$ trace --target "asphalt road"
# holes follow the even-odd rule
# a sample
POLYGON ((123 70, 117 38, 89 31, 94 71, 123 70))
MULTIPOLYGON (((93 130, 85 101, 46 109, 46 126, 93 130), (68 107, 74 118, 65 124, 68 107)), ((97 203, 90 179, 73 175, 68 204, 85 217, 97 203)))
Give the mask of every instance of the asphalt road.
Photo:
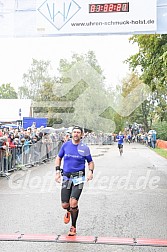
MULTIPOLYGON (((80 210, 77 225, 77 236, 112 237, 164 239, 167 240, 167 160, 161 157, 147 147, 136 143, 132 144, 125 144, 123 156, 120 158, 116 142, 114 145, 90 146, 95 164, 94 180, 86 183, 78 205, 80 210)), ((64 211, 61 207, 60 202, 60 185, 56 184, 54 180, 54 159, 48 163, 43 165, 12 173, 9 180, 3 177, 0 178, 0 234, 37 234, 58 235, 67 234, 70 224, 64 225, 63 220, 64 211)), ((167 252, 167 247, 141 246, 116 245, 69 243, 16 241, 0 241, 0 251, 7 252, 29 252, 71 251, 118 252, 167 252)))

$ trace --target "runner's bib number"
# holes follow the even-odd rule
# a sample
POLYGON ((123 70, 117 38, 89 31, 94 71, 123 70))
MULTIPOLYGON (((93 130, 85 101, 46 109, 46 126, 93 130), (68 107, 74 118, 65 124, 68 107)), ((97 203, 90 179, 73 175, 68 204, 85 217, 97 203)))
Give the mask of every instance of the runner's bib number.
POLYGON ((85 182, 85 176, 81 177, 76 177, 72 178, 73 184, 76 185, 80 184, 84 182, 85 182))

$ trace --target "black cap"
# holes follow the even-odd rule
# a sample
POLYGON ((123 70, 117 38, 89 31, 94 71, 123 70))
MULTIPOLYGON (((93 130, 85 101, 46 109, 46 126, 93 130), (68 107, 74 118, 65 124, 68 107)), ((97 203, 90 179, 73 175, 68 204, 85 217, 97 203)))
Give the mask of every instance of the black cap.
POLYGON ((83 133, 83 131, 82 127, 78 126, 74 126, 72 130, 73 131, 74 129, 78 129, 82 132, 80 133, 83 133))

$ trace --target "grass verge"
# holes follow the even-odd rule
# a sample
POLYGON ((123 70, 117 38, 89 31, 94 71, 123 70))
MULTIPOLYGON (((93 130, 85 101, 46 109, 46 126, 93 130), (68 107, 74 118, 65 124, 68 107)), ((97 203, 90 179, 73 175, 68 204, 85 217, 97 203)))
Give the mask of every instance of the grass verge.
POLYGON ((167 149, 163 149, 156 147, 157 148, 153 149, 156 153, 163 157, 167 159, 167 149))

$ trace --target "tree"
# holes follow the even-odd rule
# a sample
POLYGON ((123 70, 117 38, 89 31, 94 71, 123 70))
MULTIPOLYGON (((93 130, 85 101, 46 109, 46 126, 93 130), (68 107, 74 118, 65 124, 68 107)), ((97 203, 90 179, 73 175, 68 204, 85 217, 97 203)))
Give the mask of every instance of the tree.
POLYGON ((166 119, 165 115, 167 110, 167 73, 166 69, 167 63, 167 34, 160 34, 156 35, 135 35, 130 38, 131 43, 137 43, 139 48, 139 52, 137 54, 133 55, 127 60, 132 70, 138 72, 140 75, 140 79, 151 88, 152 94, 150 101, 152 105, 152 117, 158 118, 162 121, 166 119))
POLYGON ((60 102, 60 98, 56 96, 56 94, 54 91, 54 89, 57 83, 56 79, 51 80, 48 82, 43 83, 43 85, 40 91, 39 90, 39 94, 35 101, 33 102, 34 110, 34 115, 38 117, 47 117, 48 119, 48 124, 51 126, 55 126, 62 123, 62 119, 59 115, 61 114, 59 113, 71 112, 70 109, 72 108, 68 108, 60 107, 58 105, 59 100, 60 102))
MULTIPOLYGON (((148 96, 141 104, 141 105, 136 108, 135 107, 136 102, 138 98, 138 94, 137 92, 135 96, 133 96, 133 102, 132 102, 126 105, 129 106, 133 106, 134 104, 134 111, 125 119, 130 123, 128 124, 132 124, 135 122, 139 124, 142 124, 146 131, 151 127, 152 121, 152 117, 153 115, 151 114, 152 110, 152 104, 150 100, 150 93, 148 96)), ((132 74, 127 75, 127 77, 122 80, 122 95, 125 97, 130 93, 136 88, 142 84, 142 80, 140 80, 139 76, 134 72, 130 73, 132 74)), ((142 95, 142 92, 139 94, 142 95)), ((144 94, 144 89, 143 92, 144 94)))
POLYGON ((93 51, 89 51, 87 54, 83 55, 73 54, 71 61, 63 60, 60 61, 59 71, 60 73, 61 83, 60 88, 64 91, 60 100, 69 102, 72 101, 75 110, 73 114, 66 114, 64 117, 65 124, 68 125, 78 124, 85 128, 95 131, 103 131, 112 132, 112 121, 104 118, 101 114, 108 106, 107 95, 104 85, 104 78, 102 70, 99 65, 93 51), (67 79, 70 79, 68 85, 66 85, 67 79))
POLYGON ((167 120, 166 122, 164 121, 162 122, 155 122, 157 123, 153 124, 153 128, 156 130, 157 134, 157 139, 159 139, 167 141, 167 120))
POLYGON ((51 78, 48 70, 51 63, 41 61, 33 60, 31 67, 27 74, 24 74, 24 85, 19 89, 21 97, 32 99, 34 102, 34 113, 38 116, 46 116, 49 120, 49 124, 55 126, 61 126, 56 124, 62 123, 62 126, 67 127, 75 124, 79 124, 83 127, 95 131, 100 131, 111 132, 114 124, 111 119, 109 119, 103 116, 103 112, 108 106, 109 97, 106 90, 105 91, 103 71, 97 61, 96 57, 93 51, 89 51, 88 53, 80 55, 73 53, 71 60, 61 59, 59 64, 58 75, 51 78))
POLYGON ((49 82, 51 79, 51 77, 49 75, 50 62, 49 61, 37 60, 33 59, 31 66, 27 73, 23 74, 23 81, 24 85, 20 87, 19 88, 19 97, 21 98, 25 98, 34 100, 38 100, 39 98, 39 96, 45 82, 49 82))
POLYGON ((12 87, 10 83, 6 84, 2 84, 0 87, 0 99, 16 99, 18 98, 17 93, 13 87, 12 87))

